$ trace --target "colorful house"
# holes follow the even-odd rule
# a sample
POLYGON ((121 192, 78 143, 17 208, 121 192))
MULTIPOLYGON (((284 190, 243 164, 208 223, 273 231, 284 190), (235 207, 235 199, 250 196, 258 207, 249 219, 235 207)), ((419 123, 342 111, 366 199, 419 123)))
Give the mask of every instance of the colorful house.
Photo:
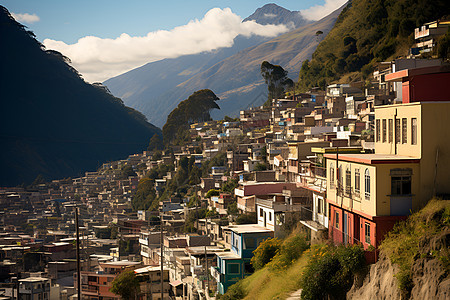
MULTIPOLYGON (((432 97, 433 101, 420 101, 416 97, 413 103, 404 99, 402 104, 375 107, 375 154, 325 154, 327 161, 327 201, 329 205, 329 235, 337 243, 362 243, 366 248, 370 245, 377 247, 385 234, 398 221, 425 205, 433 196, 441 194, 450 194, 450 181, 447 170, 450 165, 450 126, 448 126, 448 117, 450 113, 450 102, 437 101, 432 97)), ((407 95, 417 94, 412 89, 407 95)), ((389 76, 394 79, 402 74, 389 76)))
POLYGON ((243 225, 232 225, 228 226, 231 232, 231 252, 226 252, 216 253, 217 259, 217 267, 211 267, 211 273, 217 282, 217 289, 220 294, 224 294, 229 287, 241 279, 253 273, 253 269, 250 263, 250 261, 253 256, 253 252, 259 245, 263 241, 269 238, 273 238, 273 231, 256 224, 247 224, 243 225))

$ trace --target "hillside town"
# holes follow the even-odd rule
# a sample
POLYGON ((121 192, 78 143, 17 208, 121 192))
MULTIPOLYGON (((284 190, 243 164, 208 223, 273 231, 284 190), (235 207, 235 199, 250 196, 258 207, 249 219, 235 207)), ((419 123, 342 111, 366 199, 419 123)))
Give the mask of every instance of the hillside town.
POLYGON ((377 64, 369 86, 362 81, 350 84, 329 84, 324 91, 318 88, 305 93, 290 92, 285 98, 275 99, 268 105, 241 110, 238 118, 189 124, 190 142, 163 150, 153 149, 132 155, 123 160, 104 163, 96 171, 86 172, 82 177, 47 181, 36 179, 32 185, 0 189, 0 299, 77 299, 77 284, 81 289, 81 299, 121 299, 111 289, 115 277, 131 270, 139 281, 139 293, 135 299, 214 299, 235 283, 253 273, 252 258, 257 247, 268 238, 285 238, 296 227, 307 233, 313 245, 327 240, 333 244, 362 245, 368 264, 378 261, 378 247, 388 231, 397 223, 424 206, 433 196, 450 194, 448 171, 450 164, 450 128, 447 123, 450 112, 450 66, 439 59, 423 59, 414 57, 432 47, 432 23, 415 30, 416 43, 409 56, 377 64), (179 187, 175 181, 183 170, 189 178, 188 184, 179 187))

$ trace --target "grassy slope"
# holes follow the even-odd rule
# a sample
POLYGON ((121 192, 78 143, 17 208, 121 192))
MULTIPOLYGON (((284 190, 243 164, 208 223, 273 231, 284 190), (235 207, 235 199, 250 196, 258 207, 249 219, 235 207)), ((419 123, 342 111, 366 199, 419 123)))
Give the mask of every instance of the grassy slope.
MULTIPOLYGON (((382 245, 382 249, 394 263, 399 265, 400 272, 396 276, 401 287, 411 288, 411 268, 416 260, 425 256, 430 256, 439 259, 441 262, 447 279, 450 271, 449 249, 440 247, 439 237, 445 236, 445 232, 449 230, 450 222, 450 201, 446 200, 431 200, 425 208, 411 216, 407 222, 403 222, 398 225, 396 229, 389 233, 382 245)), ((277 272, 270 269, 267 265, 242 281, 242 286, 245 291, 246 297, 243 299, 285 299, 293 292, 299 289, 303 273, 312 256, 326 252, 327 246, 323 245, 314 247, 310 250, 305 251, 301 257, 287 268, 277 272)), ((298 232, 294 232, 289 238, 293 237, 298 232)))
POLYGON ((450 201, 433 199, 421 210, 413 215, 405 222, 400 223, 389 234, 382 244, 381 249, 390 259, 393 263, 399 265, 399 271, 396 275, 400 288, 406 292, 410 291, 413 286, 413 276, 412 271, 414 263, 423 258, 432 259, 436 258, 441 262, 441 266, 446 278, 450 275, 450 252, 446 244, 446 240, 450 230, 450 201))

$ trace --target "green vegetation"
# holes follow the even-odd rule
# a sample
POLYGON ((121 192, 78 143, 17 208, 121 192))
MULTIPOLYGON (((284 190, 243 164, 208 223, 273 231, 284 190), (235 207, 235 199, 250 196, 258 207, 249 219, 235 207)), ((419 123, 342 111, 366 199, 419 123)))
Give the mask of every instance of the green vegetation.
POLYGON ((215 189, 211 189, 207 192, 205 197, 207 198, 211 198, 213 196, 218 196, 220 195, 220 191, 215 189))
POLYGON ((162 150, 163 148, 163 143, 159 135, 155 133, 151 139, 150 140, 149 144, 147 148, 148 151, 162 150))
POLYGON ((285 299, 294 291, 302 289, 302 299, 343 299, 353 283, 355 274, 365 269, 364 250, 360 246, 338 247, 326 244, 316 245, 310 248, 307 236, 300 228, 296 228, 285 240, 271 239, 264 241, 254 252, 255 256, 252 260, 252 264, 256 269, 255 273, 230 287, 226 294, 219 299, 285 299))
POLYGON ((364 250, 359 246, 355 245, 346 247, 342 246, 337 247, 324 245, 312 247, 308 254, 309 260, 303 272, 300 285, 302 289, 301 299, 328 299, 332 296, 332 299, 345 299, 346 294, 352 286, 355 274, 363 270, 365 266, 364 250))
POLYGON ((284 92, 287 87, 293 87, 293 81, 287 77, 288 72, 284 70, 281 66, 277 65, 273 65, 267 61, 263 61, 261 65, 261 74, 265 81, 268 87, 268 98, 264 106, 270 106, 272 99, 276 99, 282 96, 284 92))
POLYGON ((211 90, 205 89, 193 93, 188 99, 181 102, 178 105, 169 115, 166 123, 163 128, 163 137, 165 145, 175 144, 176 145, 180 145, 190 140, 189 125, 196 122, 202 122, 212 120, 209 113, 211 109, 220 109, 216 102, 219 99, 211 90))
POLYGON ((270 262, 274 256, 278 253, 281 247, 282 242, 278 239, 276 238, 272 238, 264 241, 263 241, 253 253, 254 255, 251 260, 251 263, 254 269, 257 270, 263 268, 266 264, 270 262))
POLYGON ((448 235, 450 223, 450 201, 433 199, 420 211, 409 217, 407 221, 398 223, 382 243, 380 248, 388 256, 392 263, 397 264, 399 268, 399 272, 395 276, 397 279, 399 287, 406 296, 410 293, 413 287, 412 274, 412 267, 415 261, 421 258, 435 258, 440 261, 444 272, 444 278, 448 278, 450 271, 450 252, 446 240, 448 235))
POLYGON ((130 300, 134 299, 139 292, 140 288, 139 282, 133 270, 129 270, 121 273, 113 280, 111 289, 109 290, 115 294, 120 295, 122 299, 126 300, 130 300))
POLYGON ((353 0, 342 11, 332 30, 318 46, 310 61, 306 60, 302 65, 299 76, 299 88, 304 91, 312 87, 319 87, 324 88, 329 84, 341 78, 344 74, 361 71, 366 76, 370 74, 375 62, 383 61, 388 59, 407 54, 408 47, 412 46, 414 29, 426 23, 437 19, 450 12, 450 7, 447 1, 443 0, 434 1, 432 5, 426 0, 377 0, 373 1, 365 0, 353 0))
POLYGON ((257 217, 256 213, 252 212, 253 213, 247 213, 241 214, 237 217, 235 221, 237 225, 246 224, 253 224, 257 223, 257 217))

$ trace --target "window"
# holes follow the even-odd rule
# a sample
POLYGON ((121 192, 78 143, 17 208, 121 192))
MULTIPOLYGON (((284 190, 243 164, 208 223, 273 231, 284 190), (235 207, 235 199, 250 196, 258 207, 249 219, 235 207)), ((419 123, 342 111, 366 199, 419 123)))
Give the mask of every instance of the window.
POLYGON ((355 193, 359 194, 360 192, 360 171, 359 169, 355 169, 355 185, 354 183, 355 189, 355 193))
POLYGON ((371 243, 370 234, 370 224, 367 222, 365 222, 365 242, 369 244, 371 243))
POLYGON ((390 173, 391 177, 391 194, 392 196, 401 195, 410 195, 411 193, 412 186, 411 181, 412 173, 412 169, 407 168, 405 169, 391 169, 390 173))
POLYGON ((349 166, 348 166, 346 170, 346 180, 345 184, 346 182, 346 187, 345 191, 347 195, 350 195, 351 193, 351 170, 349 166))
POLYGON ((229 263, 228 266, 228 274, 233 275, 240 274, 240 264, 238 263, 229 263))
POLYGON ((365 172, 365 198, 366 200, 370 200, 370 186, 371 182, 369 169, 366 169, 365 172))
POLYGON ((330 181, 330 188, 334 188, 334 180, 335 174, 334 165, 332 164, 330 164, 330 171, 329 175, 330 181))
POLYGON ((417 143, 417 118, 412 118, 411 121, 411 144, 416 145, 417 143))
POLYGON ((390 119, 388 121, 388 142, 391 143, 393 142, 393 121, 394 120, 390 119))
POLYGON ((344 185, 343 178, 342 165, 340 165, 338 169, 338 185, 337 183, 338 190, 338 194, 342 195, 343 191, 343 183, 344 185))
POLYGON ((376 121, 376 142, 380 142, 381 138, 379 137, 381 137, 380 126, 380 121, 378 118, 376 121))
POLYGON ((335 226, 338 230, 339 228, 339 212, 337 211, 335 211, 335 226))
POLYGON ((402 120, 402 144, 406 144, 407 142, 407 120, 408 119, 404 118, 402 120))
POLYGON ((253 238, 245 238, 244 241, 244 249, 252 249, 256 248, 255 241, 255 239, 253 238))
POLYGON ((264 215, 263 209, 261 207, 259 213, 260 211, 260 217, 263 217, 264 215))
POLYGON ((387 140, 387 128, 386 119, 383 119, 382 122, 382 141, 384 144, 387 140))
POLYGON ((395 141, 396 143, 400 143, 400 119, 395 119, 395 141))
POLYGON ((272 221, 272 212, 269 212, 269 221, 272 221))

